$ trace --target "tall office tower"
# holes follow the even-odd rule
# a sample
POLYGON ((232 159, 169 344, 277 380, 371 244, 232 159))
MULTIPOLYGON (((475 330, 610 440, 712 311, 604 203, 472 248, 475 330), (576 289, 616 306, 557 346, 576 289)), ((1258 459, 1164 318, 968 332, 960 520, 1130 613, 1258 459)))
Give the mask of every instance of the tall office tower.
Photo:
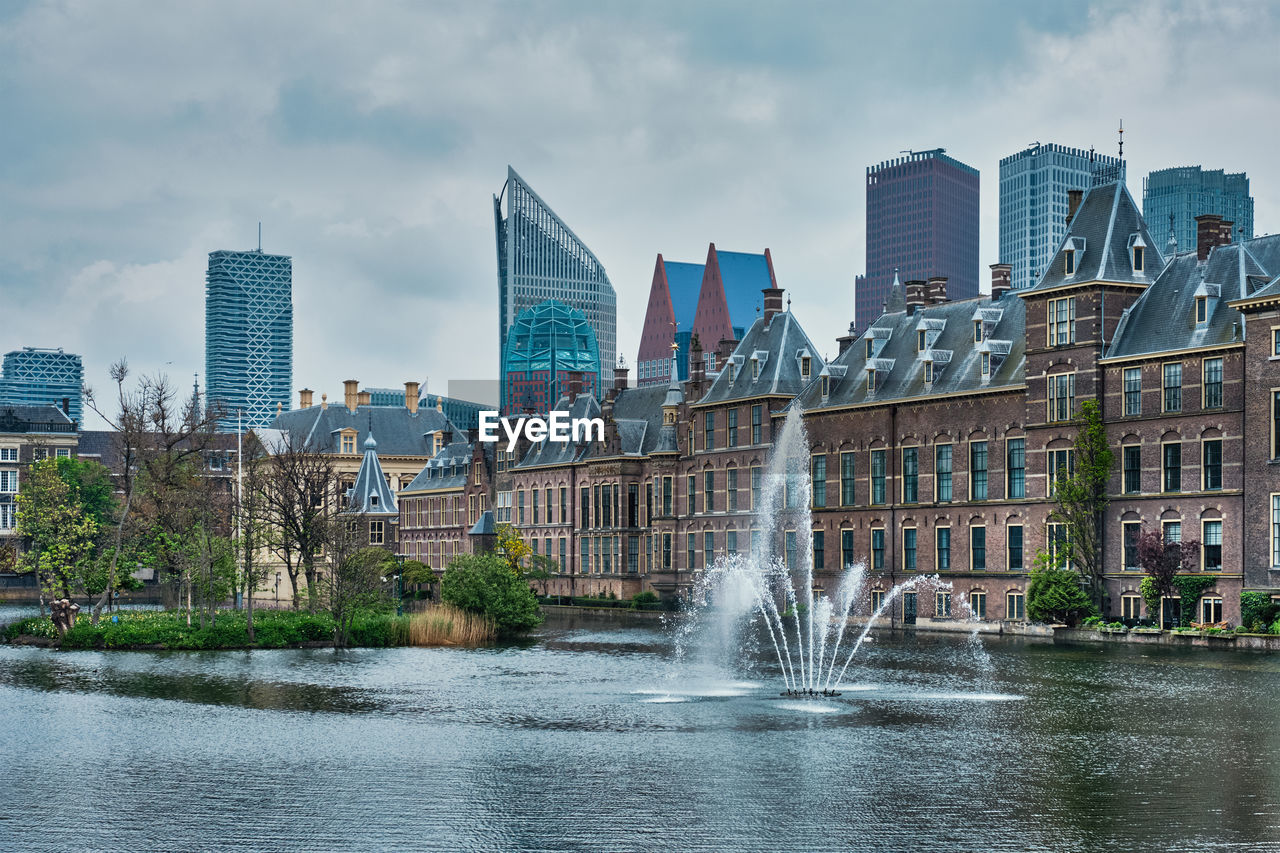
POLYGON ((897 272, 901 281, 941 276, 947 278, 946 292, 951 300, 965 299, 979 294, 979 171, 944 154, 945 148, 916 152, 869 167, 866 172, 866 279, 855 295, 855 329, 860 332, 880 315, 897 272))
MULTIPOLYGON (((600 261, 509 165, 507 180, 494 200, 499 293, 499 341, 500 375, 506 376, 505 356, 509 331, 523 311, 548 300, 556 300, 582 313, 592 328, 598 343, 600 365, 596 370, 595 387, 600 387, 601 370, 611 371, 615 364, 617 315, 616 294, 600 261), (505 196, 506 214, 502 211, 505 196)), ((502 407, 508 406, 506 381, 502 385, 502 407)))
POLYGON ((1036 144, 1000 160, 999 183, 999 260, 1012 266, 1011 286, 1016 291, 1036 284, 1067 232, 1068 190, 1088 190, 1095 172, 1109 168, 1124 169, 1119 159, 1084 150, 1049 144, 1036 144))
POLYGON ((83 424, 83 370, 81 356, 64 352, 63 348, 49 349, 25 347, 5 354, 0 372, 0 405, 29 406, 52 405, 64 410, 70 419, 83 424))
POLYGON ((1249 181, 1245 173, 1226 173, 1222 170, 1204 170, 1199 166, 1171 168, 1150 172, 1144 181, 1143 216, 1153 236, 1161 241, 1162 249, 1169 235, 1171 222, 1179 251, 1196 249, 1197 235, 1195 217, 1202 214, 1217 214, 1232 223, 1232 242, 1251 239, 1254 235, 1254 199, 1250 196, 1249 181))
POLYGON ((241 413, 243 428, 268 428, 276 417, 278 404, 290 409, 292 373, 292 269, 290 256, 266 254, 259 249, 255 251, 211 251, 206 280, 206 398, 209 406, 218 406, 222 409, 221 429, 235 431, 241 413))

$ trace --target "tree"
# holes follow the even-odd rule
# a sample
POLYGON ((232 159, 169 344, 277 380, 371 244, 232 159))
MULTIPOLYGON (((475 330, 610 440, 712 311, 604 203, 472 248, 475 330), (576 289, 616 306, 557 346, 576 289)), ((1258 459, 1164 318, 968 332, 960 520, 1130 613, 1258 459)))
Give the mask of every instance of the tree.
POLYGON ((441 579, 441 597, 444 602, 465 611, 480 615, 491 621, 500 637, 526 633, 539 625, 543 618, 536 599, 526 581, 517 574, 503 557, 493 554, 459 556, 448 565, 441 579))
POLYGON ((329 609, 334 621, 334 648, 343 648, 349 645, 351 628, 355 618, 360 612, 374 609, 387 603, 387 578, 395 569, 394 556, 384 548, 368 545, 363 535, 364 529, 357 516, 340 516, 331 522, 329 544, 326 550, 328 570, 322 579, 329 609))
POLYGON ((1114 463, 1114 455, 1108 442, 1099 404, 1096 400, 1085 400, 1075 420, 1078 430, 1074 446, 1074 472, 1062 467, 1055 474, 1054 490, 1055 506, 1050 512, 1049 520, 1065 525, 1067 546, 1074 564, 1082 575, 1090 579, 1094 605, 1101 610, 1105 598, 1104 571, 1101 551, 1104 512, 1108 503, 1107 486, 1114 463))
POLYGON ((1046 552, 1040 552, 1036 557, 1027 590, 1027 612, 1032 620, 1042 622, 1075 624, 1080 618, 1095 613, 1095 608, 1081 586, 1081 574, 1065 566, 1065 555, 1060 552, 1053 556, 1046 552))
POLYGON ((238 588, 244 592, 246 607, 246 632, 250 643, 256 642, 254 622, 254 593, 267 579, 270 567, 263 557, 270 539, 269 464, 265 463, 266 451, 254 432, 249 432, 242 440, 234 508, 238 562, 238 588))
POLYGON ((496 526, 496 535, 495 552, 504 558, 513 572, 518 574, 522 572, 525 558, 531 554, 531 548, 512 525, 505 523, 501 523, 496 526))
POLYGON ((269 451, 265 461, 264 503, 269 528, 268 547, 284 564, 292 589, 293 606, 297 608, 301 602, 300 577, 305 579, 309 609, 314 611, 318 605, 320 591, 317 584, 317 566, 333 529, 333 523, 343 504, 332 462, 328 455, 308 445, 306 438, 291 432, 285 434, 269 451))
POLYGON ((83 589, 86 567, 93 555, 98 528, 97 522, 87 514, 68 483, 61 477, 55 459, 35 461, 29 468, 23 488, 17 496, 17 532, 27 540, 28 548, 19 561, 22 568, 35 574, 40 594, 41 614, 44 610, 44 598, 47 593, 54 598, 72 598, 78 589, 83 589))
POLYGON ((1200 543, 1194 540, 1168 542, 1161 530, 1145 528, 1139 534, 1137 545, 1139 565, 1143 568, 1150 580, 1144 579, 1142 592, 1150 615, 1160 623, 1164 622, 1160 604, 1164 597, 1173 595, 1176 590, 1176 578, 1180 573, 1192 571, 1199 559, 1200 543))

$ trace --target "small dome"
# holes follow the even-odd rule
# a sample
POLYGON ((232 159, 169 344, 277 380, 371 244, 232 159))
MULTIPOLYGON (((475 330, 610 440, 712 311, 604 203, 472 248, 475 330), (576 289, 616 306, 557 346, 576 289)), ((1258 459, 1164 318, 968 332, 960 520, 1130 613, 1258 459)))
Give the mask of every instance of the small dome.
POLYGON ((364 443, 364 448, 366 451, 376 449, 377 444, 371 432, 364 443))

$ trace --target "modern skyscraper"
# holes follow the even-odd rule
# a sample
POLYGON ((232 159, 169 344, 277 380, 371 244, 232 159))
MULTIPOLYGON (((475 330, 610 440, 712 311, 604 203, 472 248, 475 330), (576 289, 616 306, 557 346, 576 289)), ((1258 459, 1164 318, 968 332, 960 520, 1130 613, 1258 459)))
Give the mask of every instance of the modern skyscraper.
POLYGON ((52 405, 62 410, 66 401, 65 412, 71 420, 83 425, 83 370, 81 356, 64 352, 63 348, 49 349, 25 347, 5 354, 0 372, 0 405, 29 406, 52 405))
MULTIPOLYGON (((600 363, 595 370, 598 388, 602 370, 611 370, 615 362, 617 313, 616 294, 599 260, 574 233, 509 165, 507 181, 494 201, 499 293, 500 358, 505 356, 509 331, 524 310, 549 300, 556 300, 581 312, 593 330, 598 343, 600 363), (502 211, 505 196, 506 214, 502 211)), ((506 376, 505 364, 500 362, 501 375, 506 376)), ((508 384, 504 381, 501 393, 506 394, 508 384)), ((509 402, 504 395, 502 401, 504 409, 509 402)))
POLYGON ((502 387, 505 414, 516 414, 527 407, 545 414, 568 389, 574 374, 582 374, 582 392, 594 395, 600 387, 599 380, 600 355, 593 329, 581 312, 559 301, 548 300, 523 311, 509 330, 503 358, 504 369, 502 387))
POLYGON ((244 429, 270 427, 276 416, 278 405, 290 408, 292 373, 292 269, 290 256, 266 254, 259 249, 255 251, 211 251, 206 280, 206 397, 208 405, 222 407, 222 429, 233 430, 237 428, 237 415, 242 412, 244 429))
POLYGON ((1172 229, 1180 252, 1195 249, 1197 238, 1195 217, 1202 214, 1217 214, 1232 223, 1232 241, 1237 242, 1254 238, 1254 201, 1250 194, 1249 183, 1246 173, 1226 173, 1222 170, 1204 170, 1199 166, 1186 166, 1153 171, 1144 179, 1143 216, 1154 237, 1161 241, 1162 248, 1169 235, 1172 214, 1172 229))
POLYGON ((1012 266, 1011 286, 1015 291, 1035 285, 1066 234, 1069 190, 1085 190, 1090 189, 1094 171, 1108 167, 1123 168, 1119 159, 1076 148, 1038 143, 1000 161, 999 188, 999 260, 1012 266))
POLYGON ((902 281, 940 276, 948 278, 947 293, 952 300, 969 298, 978 294, 979 268, 979 171, 944 154, 945 148, 915 152, 866 169, 866 280, 855 292, 855 327, 860 332, 879 316, 897 271, 902 281))

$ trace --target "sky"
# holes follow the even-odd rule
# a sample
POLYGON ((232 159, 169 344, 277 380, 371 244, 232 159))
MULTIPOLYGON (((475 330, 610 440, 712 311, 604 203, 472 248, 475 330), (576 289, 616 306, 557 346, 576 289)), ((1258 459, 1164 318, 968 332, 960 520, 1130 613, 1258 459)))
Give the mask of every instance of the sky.
POLYGON ((340 400, 344 378, 383 388, 423 379, 438 393, 452 380, 492 378, 497 370, 497 285, 492 201, 512 164, 599 257, 618 292, 619 352, 633 362, 656 257, 702 263, 710 241, 722 250, 770 253, 798 320, 821 350, 833 355, 853 316, 853 277, 863 271, 865 169, 906 149, 940 148, 981 171, 981 270, 998 261, 998 161, 1036 141, 1112 152, 1123 119, 1130 191, 1141 202, 1141 178, 1152 169, 1195 164, 1249 173, 1258 235, 1280 230, 1280 163, 1271 153, 1277 128, 1280 6, 1227 2, 663 2, 151 2, 0 2, 0 352, 25 346, 60 347, 84 355, 86 383, 106 397, 110 362, 126 357, 135 375, 164 373, 180 385, 204 374, 204 279, 210 250, 255 248, 261 221, 263 250, 293 256, 294 384, 340 400))

